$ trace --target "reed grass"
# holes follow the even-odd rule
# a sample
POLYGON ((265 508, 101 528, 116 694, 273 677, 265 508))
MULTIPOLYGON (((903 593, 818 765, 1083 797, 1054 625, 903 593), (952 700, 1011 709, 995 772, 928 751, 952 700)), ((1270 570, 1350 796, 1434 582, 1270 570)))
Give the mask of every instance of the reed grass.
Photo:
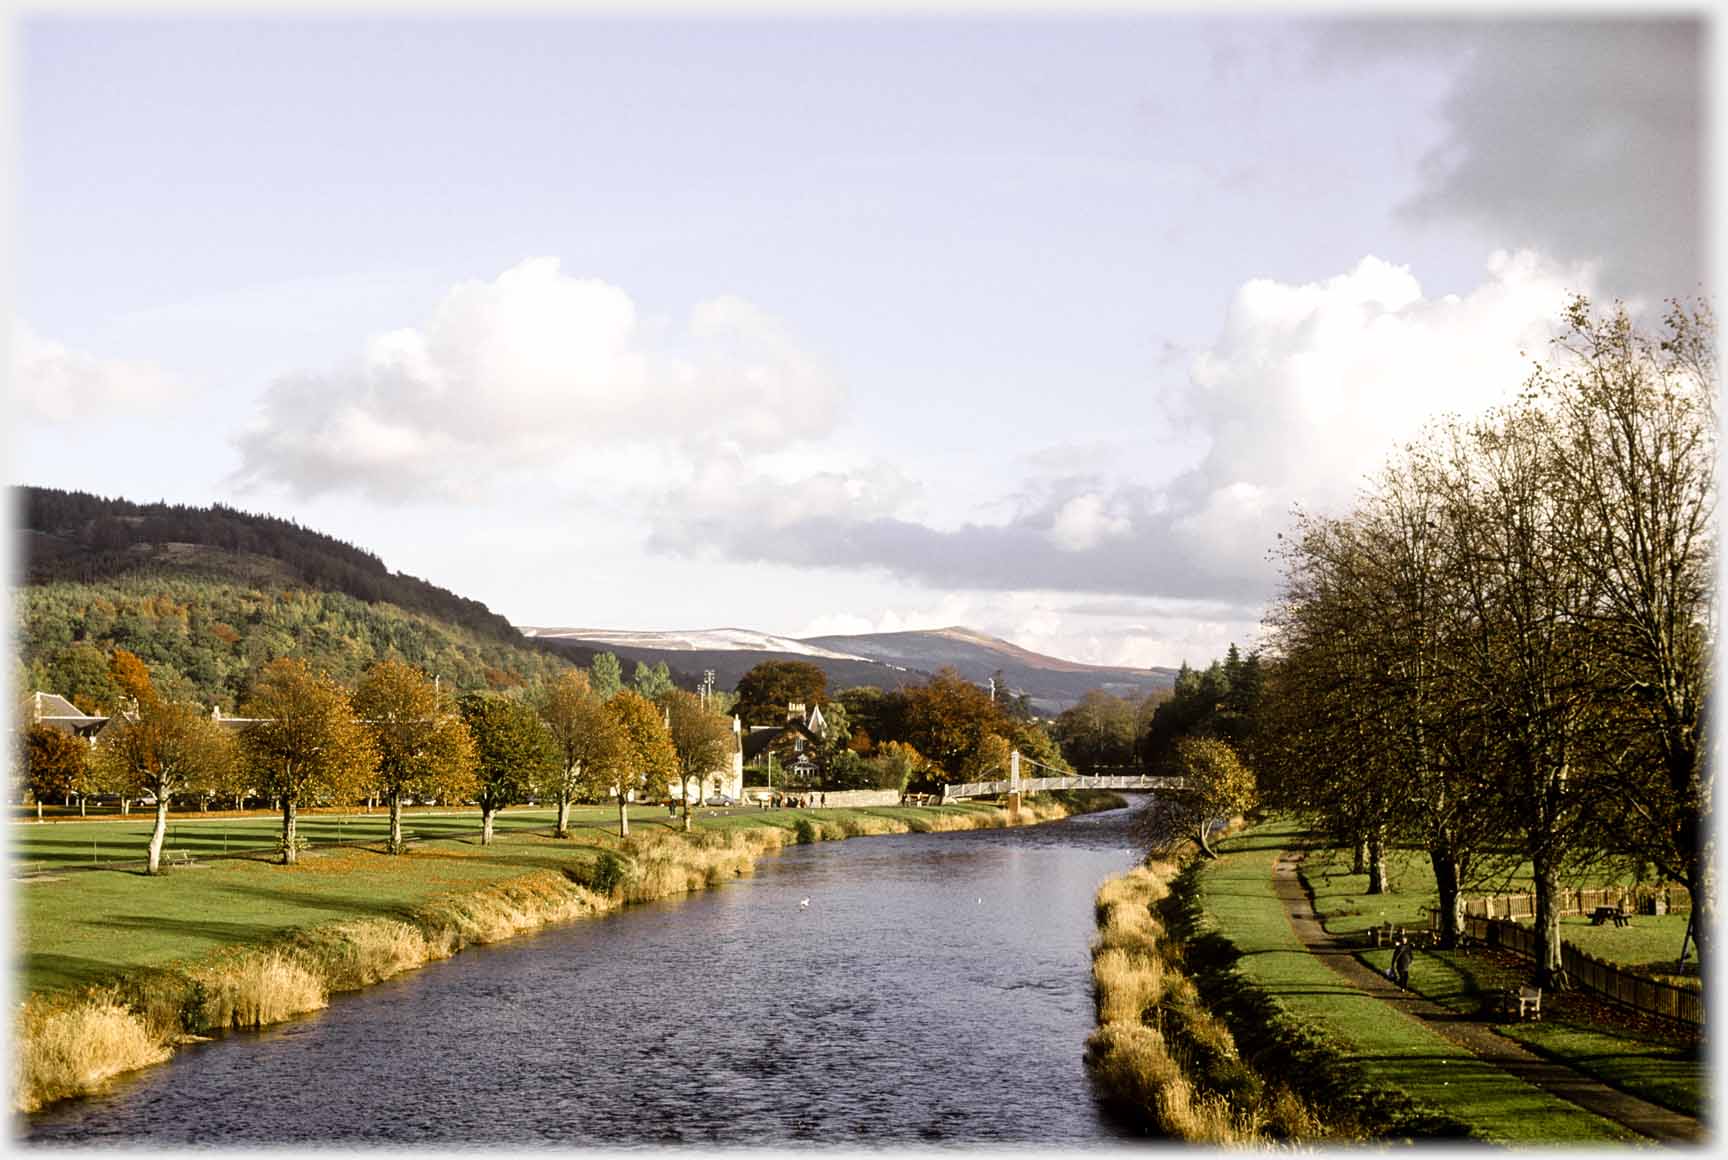
POLYGON ((167 1059, 169 1049, 148 1032, 143 1019, 113 1000, 84 1002, 68 1006, 27 1000, 18 1017, 19 1048, 16 1104, 20 1111, 30 1112, 58 1099, 97 1090, 113 1076, 167 1059))
POLYGON ((1152 1133, 1195 1143, 1231 1146, 1264 1146, 1275 1140, 1315 1140, 1327 1135, 1324 1124, 1283 1085, 1267 1085, 1243 1063, 1228 1028, 1205 1007, 1192 981, 1183 973, 1180 945, 1168 937, 1156 906, 1168 897, 1178 866, 1161 861, 1147 863, 1102 884, 1094 900, 1098 933, 1093 944, 1093 974, 1099 1026, 1087 1042, 1087 1063, 1106 1098, 1152 1133))

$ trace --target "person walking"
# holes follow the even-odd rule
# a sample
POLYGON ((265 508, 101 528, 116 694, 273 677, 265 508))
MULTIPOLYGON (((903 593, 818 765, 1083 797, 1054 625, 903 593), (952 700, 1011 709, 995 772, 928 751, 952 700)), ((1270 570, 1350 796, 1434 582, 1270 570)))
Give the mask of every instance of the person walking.
POLYGON ((1392 971, 1393 981, 1402 989, 1408 989, 1409 970, 1413 959, 1413 945, 1408 938, 1400 936, 1392 955, 1392 971))

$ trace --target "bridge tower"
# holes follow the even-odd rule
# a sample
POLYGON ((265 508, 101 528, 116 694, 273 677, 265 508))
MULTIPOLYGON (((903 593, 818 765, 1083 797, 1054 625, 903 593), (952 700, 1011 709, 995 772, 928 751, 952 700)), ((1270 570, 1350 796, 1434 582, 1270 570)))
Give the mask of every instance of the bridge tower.
POLYGON ((1011 814, 1018 815, 1021 804, 1021 778, 1020 774, 1021 756, 1018 749, 1011 750, 1010 761, 1009 793, 1007 800, 1008 808, 1011 814))

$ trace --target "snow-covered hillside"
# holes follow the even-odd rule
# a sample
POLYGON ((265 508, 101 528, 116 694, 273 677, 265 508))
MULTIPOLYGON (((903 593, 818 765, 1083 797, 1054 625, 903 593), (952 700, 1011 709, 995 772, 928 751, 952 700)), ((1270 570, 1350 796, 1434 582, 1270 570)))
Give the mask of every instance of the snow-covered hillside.
POLYGON ((517 626, 525 636, 556 639, 565 638, 602 646, 677 651, 748 651, 782 653, 836 660, 866 660, 870 659, 809 644, 798 640, 751 630, 733 628, 675 631, 643 631, 517 626))

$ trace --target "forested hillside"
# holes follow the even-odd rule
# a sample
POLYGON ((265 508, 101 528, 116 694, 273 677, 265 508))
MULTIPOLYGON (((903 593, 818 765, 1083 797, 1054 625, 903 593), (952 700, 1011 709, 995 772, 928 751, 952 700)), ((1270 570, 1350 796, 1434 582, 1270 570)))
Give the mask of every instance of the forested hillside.
POLYGON ((122 646, 146 660, 165 694, 234 709, 257 665, 279 656, 294 655, 350 684, 376 659, 397 655, 459 688, 505 688, 568 668, 568 658, 529 643, 484 605, 388 569, 372 554, 283 520, 226 509, 140 504, 38 488, 20 488, 18 550, 22 584, 14 594, 18 692, 40 689, 63 693, 90 711, 109 709, 115 694, 107 673, 107 653, 122 646))

